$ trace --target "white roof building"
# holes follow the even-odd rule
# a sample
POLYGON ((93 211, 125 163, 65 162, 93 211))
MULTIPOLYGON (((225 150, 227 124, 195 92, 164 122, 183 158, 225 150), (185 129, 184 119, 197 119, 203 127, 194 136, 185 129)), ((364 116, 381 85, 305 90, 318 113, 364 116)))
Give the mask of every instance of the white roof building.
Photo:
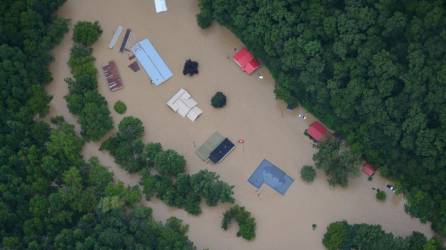
POLYGON ((173 97, 168 100, 167 104, 173 111, 177 112, 180 116, 185 117, 187 116, 191 121, 195 121, 202 113, 202 110, 197 106, 198 104, 190 95, 187 91, 181 88, 173 97))
POLYGON ((166 0, 154 0, 155 7, 156 13, 166 12, 167 11, 167 7, 166 0))

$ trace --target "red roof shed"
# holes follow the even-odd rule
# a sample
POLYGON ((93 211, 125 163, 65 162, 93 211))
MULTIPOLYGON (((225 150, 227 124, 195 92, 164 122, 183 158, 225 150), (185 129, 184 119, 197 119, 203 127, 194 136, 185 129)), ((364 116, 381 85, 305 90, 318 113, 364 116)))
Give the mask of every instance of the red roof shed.
POLYGON ((362 172, 368 176, 373 176, 375 174, 376 168, 374 166, 367 162, 365 162, 362 167, 362 172))
POLYGON ((252 73, 260 67, 259 63, 248 50, 247 48, 242 48, 241 50, 234 54, 233 59, 235 63, 240 66, 241 69, 247 73, 250 74, 252 73))
POLYGON ((307 130, 308 135, 313 139, 318 142, 324 138, 327 134, 327 130, 320 122, 316 121, 312 123, 307 130))

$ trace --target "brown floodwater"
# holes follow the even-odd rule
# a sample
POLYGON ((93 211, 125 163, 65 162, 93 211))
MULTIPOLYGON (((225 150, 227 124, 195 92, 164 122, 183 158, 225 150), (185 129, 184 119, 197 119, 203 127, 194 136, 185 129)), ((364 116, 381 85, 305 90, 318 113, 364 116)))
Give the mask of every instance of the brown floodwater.
MULTIPOLYGON (((117 100, 125 101, 128 109, 126 114, 138 117, 145 123, 145 141, 161 142, 165 148, 172 148, 184 155, 188 163, 188 170, 193 173, 201 169, 206 169, 217 172, 223 180, 233 185, 237 202, 253 213, 257 221, 257 236, 254 241, 248 242, 235 236, 237 229, 234 224, 227 232, 220 228, 222 213, 229 206, 225 205, 210 208, 203 204, 203 213, 199 216, 188 215, 185 211, 168 207, 158 200, 143 203, 153 208, 155 218, 161 221, 174 215, 190 225, 189 236, 199 248, 222 249, 295 249, 314 250, 323 249, 321 241, 327 225, 331 222, 344 219, 352 223, 380 224, 386 230, 402 236, 409 235, 414 229, 429 236, 433 235, 429 225, 421 223, 405 213, 402 199, 389 192, 387 201, 382 203, 376 201, 372 187, 385 188, 386 180, 377 176, 371 182, 363 175, 352 180, 347 189, 330 188, 321 172, 313 183, 307 185, 300 180, 299 171, 303 165, 312 164, 313 147, 311 141, 303 134, 308 124, 315 119, 309 114, 307 120, 297 119, 298 110, 287 112, 283 103, 276 100, 273 93, 274 81, 266 68, 261 68, 256 75, 247 76, 230 60, 235 48, 242 48, 242 44, 230 31, 216 24, 206 30, 202 30, 196 25, 195 16, 198 12, 196 0, 168 0, 168 12, 155 14, 153 0, 68 0, 58 14, 71 19, 73 24, 79 20, 99 21, 104 31, 102 37, 93 47, 98 69, 110 60, 116 61, 125 87, 117 92, 110 92, 106 86, 104 77, 99 75, 99 92, 108 99, 110 110, 117 100), (174 77, 158 87, 152 85, 143 70, 135 73, 129 69, 129 53, 118 53, 122 35, 114 49, 109 49, 108 44, 118 24, 132 29, 128 47, 141 39, 148 37, 174 73, 174 77), (296 181, 283 197, 265 185, 258 191, 246 181, 262 159, 267 159, 278 165, 296 181), (233 141, 244 140, 221 164, 213 165, 202 162, 193 151, 216 130, 233 141), (165 102, 180 88, 187 89, 203 111, 203 115, 194 123, 169 110, 165 102), (228 96, 228 105, 220 110, 210 107, 210 99, 216 91, 222 91, 228 96), (182 75, 183 62, 189 58, 198 61, 200 73, 192 77, 182 75), (312 230, 312 224, 318 224, 316 230, 312 230)), ((67 63, 72 42, 70 32, 54 51, 55 62, 50 66, 55 80, 46 88, 53 97, 50 107, 50 115, 62 115, 71 123, 76 123, 76 119, 68 112, 64 98, 68 91, 64 78, 70 75, 67 63)), ((115 174, 115 178, 129 185, 136 185, 139 180, 138 176, 128 174, 117 166, 109 154, 98 151, 99 143, 88 143, 84 149, 85 158, 95 156, 115 174)), ((124 117, 112 111, 115 125, 124 117)))

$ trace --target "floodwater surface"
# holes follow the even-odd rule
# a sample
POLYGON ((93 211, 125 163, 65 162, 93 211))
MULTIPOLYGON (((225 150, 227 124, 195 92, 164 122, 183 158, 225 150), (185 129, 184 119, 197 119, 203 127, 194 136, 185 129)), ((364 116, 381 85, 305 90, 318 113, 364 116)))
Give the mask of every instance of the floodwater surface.
MULTIPOLYGON (((222 214, 229 206, 224 204, 210 209, 204 204, 201 216, 192 216, 181 210, 167 207, 157 199, 143 204, 153 208, 155 218, 162 221, 174 215, 189 225, 189 236, 199 248, 220 249, 294 249, 316 250, 323 249, 322 238, 328 223, 344 219, 351 223, 380 224, 386 230, 402 236, 409 235, 414 229, 429 236, 433 235, 429 225, 421 223, 405 213, 402 199, 389 192, 387 202, 377 202, 372 187, 385 189, 386 181, 377 175, 371 182, 363 175, 352 180, 347 189, 329 187, 322 173, 318 172, 318 176, 312 184, 304 184, 298 175, 302 165, 311 165, 314 149, 310 140, 304 135, 304 131, 314 118, 309 114, 306 120, 298 119, 297 114, 303 110, 287 111, 284 104, 273 97, 274 81, 266 68, 262 68, 251 76, 244 74, 231 59, 234 49, 244 46, 231 32, 215 23, 207 30, 199 29, 195 20, 198 9, 196 0, 168 0, 168 12, 156 14, 152 0, 68 0, 58 14, 70 19, 72 24, 79 20, 99 21, 104 31, 102 37, 93 47, 98 69, 112 59, 117 63, 124 86, 122 90, 110 93, 100 72, 99 79, 99 90, 109 103, 110 111, 117 100, 125 101, 128 115, 139 117, 145 124, 145 141, 160 142, 166 148, 172 148, 185 156, 190 173, 205 169, 217 172, 223 180, 234 186, 236 202, 250 210, 257 220, 257 237, 252 243, 236 237, 237 226, 233 224, 227 232, 220 228, 222 214), (118 24, 132 30, 127 48, 147 36, 175 75, 159 87, 152 85, 143 70, 136 73, 128 69, 130 53, 118 53, 123 34, 114 49, 109 49, 108 44, 118 24), (246 181, 262 159, 267 159, 278 166, 295 180, 284 197, 265 185, 258 191, 246 181), (204 163, 194 153, 195 149, 215 131, 231 139, 238 146, 221 164, 215 165, 204 163), (204 113, 194 123, 169 110, 165 102, 181 88, 187 89, 204 113), (223 91, 228 98, 228 106, 217 110, 210 106, 210 99, 216 91, 223 91), (189 58, 198 61, 200 74, 192 77, 182 75, 183 63, 189 58), (312 224, 317 224, 317 228, 313 231, 312 224), (238 143, 241 138, 245 143, 238 143)), ((63 115, 68 122, 75 124, 76 120, 68 111, 64 97, 68 91, 64 78, 71 75, 67 63, 72 42, 70 32, 54 52, 55 62, 50 66, 55 80, 46 88, 53 97, 50 115, 63 115)), ((128 174, 114 163, 111 156, 98 150, 100 143, 88 143, 84 149, 85 158, 95 156, 115 174, 115 178, 129 185, 136 185, 139 180, 138 176, 128 174)), ((115 125, 124 117, 112 111, 115 125)))

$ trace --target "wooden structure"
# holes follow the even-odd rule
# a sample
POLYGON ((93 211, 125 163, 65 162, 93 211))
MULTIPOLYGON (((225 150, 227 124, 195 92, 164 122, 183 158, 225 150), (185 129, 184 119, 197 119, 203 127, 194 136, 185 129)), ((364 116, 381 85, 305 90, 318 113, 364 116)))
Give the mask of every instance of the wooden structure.
POLYGON ((112 92, 116 91, 122 88, 123 88, 122 80, 121 80, 117 67, 116 63, 114 61, 110 61, 108 64, 102 67, 103 72, 104 76, 106 79, 107 85, 112 92))

